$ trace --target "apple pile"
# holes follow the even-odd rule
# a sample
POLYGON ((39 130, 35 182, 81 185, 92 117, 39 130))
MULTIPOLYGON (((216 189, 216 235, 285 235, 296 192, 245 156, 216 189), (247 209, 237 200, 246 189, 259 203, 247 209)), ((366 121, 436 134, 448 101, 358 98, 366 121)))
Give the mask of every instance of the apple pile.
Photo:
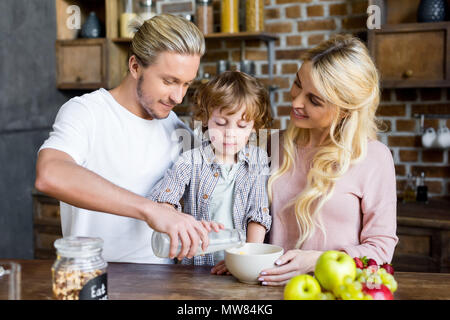
POLYGON ((379 266, 374 259, 370 259, 365 257, 358 257, 352 258, 347 254, 343 252, 331 250, 323 253, 319 258, 315 266, 314 275, 304 274, 293 277, 286 285, 284 291, 284 298, 287 300, 333 300, 337 299, 348 300, 394 300, 393 294, 397 289, 398 285, 393 275, 394 271, 392 265, 385 263, 379 266))

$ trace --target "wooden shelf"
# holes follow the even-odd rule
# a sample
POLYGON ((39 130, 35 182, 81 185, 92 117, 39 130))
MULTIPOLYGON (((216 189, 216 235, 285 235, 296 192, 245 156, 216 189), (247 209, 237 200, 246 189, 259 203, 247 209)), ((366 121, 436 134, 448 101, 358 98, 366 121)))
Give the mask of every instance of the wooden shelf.
MULTIPOLYGON (((126 74, 128 68, 127 61, 129 46, 132 39, 120 37, 119 26, 120 11, 122 0, 55 0, 56 8, 56 25, 57 29, 56 42, 57 72, 57 88, 62 89, 94 89, 102 87, 109 89, 117 86, 126 74), (81 9, 82 22, 92 10, 97 14, 102 26, 105 38, 85 39, 78 38, 79 31, 70 29, 67 24, 68 10, 71 5, 76 5, 81 9)), ((241 60, 245 58, 245 40, 260 40, 266 43, 268 50, 269 79, 273 79, 274 46, 278 36, 265 32, 241 32, 237 33, 214 33, 205 35, 205 40, 236 40, 241 41, 241 60)))
MULTIPOLYGON (((205 40, 242 40, 240 41, 251 40, 274 41, 279 38, 275 35, 270 33, 262 32, 241 32, 237 33, 214 33, 205 35, 205 40)), ((131 42, 131 38, 113 38, 111 41, 116 42, 126 43, 131 42)))
POLYGON ((214 33, 205 35, 205 39, 228 40, 253 40, 274 41, 278 39, 279 38, 275 35, 270 33, 262 32, 241 32, 237 33, 214 33))
POLYGON ((131 43, 131 40, 133 39, 129 38, 115 38, 111 39, 113 42, 118 43, 131 43))

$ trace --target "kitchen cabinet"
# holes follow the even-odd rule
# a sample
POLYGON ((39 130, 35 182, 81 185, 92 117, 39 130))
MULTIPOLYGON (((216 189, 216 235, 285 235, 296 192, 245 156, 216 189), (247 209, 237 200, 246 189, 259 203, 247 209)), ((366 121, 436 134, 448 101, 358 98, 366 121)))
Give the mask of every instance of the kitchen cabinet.
MULTIPOLYGON (((110 89, 118 85, 128 71, 128 53, 131 39, 119 37, 119 21, 121 4, 121 0, 56 0, 57 35, 56 44, 57 72, 57 87, 61 89, 97 89, 102 87, 110 89), (77 5, 81 12, 81 22, 92 10, 98 16, 104 30, 104 37, 95 39, 78 39, 76 30, 68 28, 67 22, 71 14, 70 6, 77 5)), ((268 50, 269 79, 272 79, 274 56, 274 47, 277 36, 264 32, 243 32, 239 33, 210 33, 205 36, 205 40, 241 40, 241 57, 244 58, 245 40, 261 40, 267 44, 268 50)), ((269 87, 269 90, 275 90, 275 87, 269 87)))
POLYGON ((59 201, 40 192, 34 189, 32 193, 33 201, 33 229, 34 251, 34 257, 37 259, 56 259, 56 251, 53 245, 54 241, 62 237, 60 217, 60 210, 59 201))
POLYGON ((72 88, 85 89, 89 89, 101 87, 107 87, 108 75, 108 68, 106 64, 107 58, 107 44, 106 39, 82 39, 78 40, 61 40, 56 43, 57 69, 57 83, 59 89, 68 89, 72 88))
POLYGON ((369 0, 370 4, 378 6, 381 10, 381 29, 373 29, 368 31, 368 46, 371 54, 381 74, 381 83, 383 87, 388 88, 435 87, 450 87, 450 22, 422 23, 417 23, 416 16, 420 0, 369 0))
POLYGON ((119 20, 121 0, 55 0, 56 8, 56 20, 57 32, 55 45, 57 70, 57 88, 62 89, 97 89, 103 87, 108 89, 118 86, 129 68, 127 62, 129 43, 122 41, 118 38, 119 30, 119 20), (95 12, 100 21, 102 28, 102 37, 90 39, 84 38, 77 38, 79 31, 69 28, 73 15, 77 14, 71 7, 75 6, 80 9, 81 25, 90 12, 95 12))
POLYGON ((428 204, 412 202, 413 203, 399 203, 397 213, 397 234, 399 239, 392 262, 396 270, 402 271, 423 272, 450 272, 450 200, 446 199, 431 199, 428 204))

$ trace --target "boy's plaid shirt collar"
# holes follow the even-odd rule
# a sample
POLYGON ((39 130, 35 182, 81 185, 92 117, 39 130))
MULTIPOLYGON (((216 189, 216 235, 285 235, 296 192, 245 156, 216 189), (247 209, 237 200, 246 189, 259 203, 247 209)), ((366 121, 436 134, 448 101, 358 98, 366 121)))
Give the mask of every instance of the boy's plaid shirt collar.
MULTIPOLYGON (((200 152, 202 156, 206 163, 213 166, 218 166, 214 152, 210 141, 206 140, 204 140, 201 145, 200 152)), ((238 152, 238 163, 242 161, 247 162, 245 163, 250 164, 250 154, 248 144, 238 152)))

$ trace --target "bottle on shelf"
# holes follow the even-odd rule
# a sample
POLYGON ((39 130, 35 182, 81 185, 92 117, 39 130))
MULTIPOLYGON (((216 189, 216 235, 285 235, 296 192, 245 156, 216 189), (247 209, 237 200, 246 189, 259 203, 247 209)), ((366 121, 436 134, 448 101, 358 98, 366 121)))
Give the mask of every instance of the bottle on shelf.
POLYGON ((197 0, 196 3, 196 24, 200 31, 204 34, 213 33, 213 9, 212 0, 197 0))
POLYGON ((421 177, 420 175, 419 182, 417 187, 416 200, 418 202, 422 202, 427 203, 428 201, 428 188, 425 184, 425 173, 423 172, 421 172, 421 177))
POLYGON ((414 183, 414 176, 413 178, 412 174, 408 173, 407 178, 407 182, 406 186, 404 190, 403 197, 403 202, 412 202, 416 201, 416 189, 414 183))
POLYGON ((133 0, 123 0, 124 8, 124 9, 120 17, 120 37, 125 38, 133 38, 134 34, 132 29, 131 29, 130 25, 136 17, 138 15, 134 12, 133 7, 133 0))
POLYGON ((221 3, 221 32, 226 33, 232 33, 239 32, 239 0, 222 0, 221 3))
MULTIPOLYGON (((203 251, 200 243, 195 256, 219 251, 234 247, 238 247, 244 245, 246 241, 245 235, 243 231, 236 229, 223 229, 218 232, 212 231, 208 234, 209 238, 209 244, 206 250, 203 251)), ((155 255, 161 258, 165 258, 169 257, 170 245, 170 238, 167 234, 154 231, 151 239, 152 247, 153 251, 155 255)), ((181 243, 179 243, 176 255, 180 252, 181 247, 181 243)))
POLYGON ((145 21, 152 18, 152 17, 156 15, 156 14, 153 8, 153 1, 151 0, 140 0, 139 3, 139 15, 142 20, 145 21))
POLYGON ((264 0, 246 0, 246 6, 245 10, 246 12, 246 31, 249 32, 264 31, 264 0))

